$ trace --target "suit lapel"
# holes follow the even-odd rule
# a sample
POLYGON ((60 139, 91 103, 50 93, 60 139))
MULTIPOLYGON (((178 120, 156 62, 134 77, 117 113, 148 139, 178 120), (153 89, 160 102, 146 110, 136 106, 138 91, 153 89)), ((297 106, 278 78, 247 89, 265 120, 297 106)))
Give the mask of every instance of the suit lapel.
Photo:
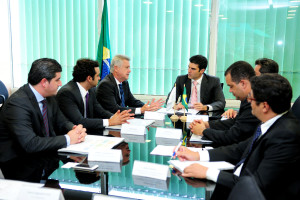
MULTIPOLYGON (((113 74, 109 74, 109 78, 112 83, 113 83, 115 92, 116 95, 115 95, 118 100, 118 102, 117 102, 120 106, 121 104, 121 100, 118 86, 114 77, 113 74)), ((124 86, 123 89, 124 91, 124 86)), ((125 94, 124 95, 125 97, 125 94)))
MULTIPOLYGON (((45 129, 44 123, 41 111, 39 105, 35 96, 31 89, 30 90, 29 84, 26 84, 24 87, 24 89, 29 98, 33 108, 34 108, 34 113, 37 113, 39 121, 40 128, 40 132, 45 136, 47 135, 45 129)), ((49 116, 48 119, 49 121, 49 116)))
POLYGON ((208 81, 206 76, 203 72, 203 76, 201 84, 200 93, 200 101, 203 102, 207 102, 205 101, 204 100, 204 98, 208 95, 204 94, 206 86, 207 88, 208 81))
POLYGON ((188 78, 186 82, 185 83, 186 90, 187 94, 187 104, 189 102, 191 93, 191 79, 188 78))
POLYGON ((75 98, 78 103, 82 116, 84 116, 84 104, 80 91, 76 82, 74 81, 70 81, 70 86, 74 95, 75 98))

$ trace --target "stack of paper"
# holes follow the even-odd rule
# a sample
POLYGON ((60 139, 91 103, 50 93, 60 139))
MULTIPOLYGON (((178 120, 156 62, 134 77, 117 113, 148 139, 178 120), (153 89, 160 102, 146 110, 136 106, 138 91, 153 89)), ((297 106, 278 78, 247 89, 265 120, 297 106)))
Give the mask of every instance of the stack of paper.
POLYGON ((87 155, 89 152, 94 151, 101 149, 110 149, 112 148, 123 141, 124 139, 125 138, 111 137, 99 136, 91 135, 87 135, 84 142, 77 144, 69 145, 68 147, 59 149, 58 152, 67 153, 72 153, 83 154, 87 155))
POLYGON ((207 144, 212 144, 213 142, 214 141, 208 140, 204 140, 203 141, 202 136, 193 134, 192 135, 190 139, 190 142, 194 143, 207 144))
MULTIPOLYGON (((143 126, 147 127, 154 123, 156 121, 154 120, 148 120, 136 118, 132 119, 126 121, 128 121, 130 125, 137 126, 143 126)), ((113 126, 109 126, 105 128, 107 129, 114 130, 121 130, 122 126, 123 125, 117 125, 113 126)))
POLYGON ((182 137, 182 131, 181 129, 167 128, 157 128, 156 131, 156 144, 159 145, 173 146, 178 144, 180 141, 182 137))
MULTIPOLYGON (((170 156, 170 158, 173 154, 173 152, 175 148, 175 146, 171 146, 157 145, 152 151, 150 154, 153 155, 170 156)), ((197 149, 193 147, 189 147, 187 148, 193 151, 197 151, 197 149)))
POLYGON ((168 161, 168 162, 181 172, 183 172, 185 168, 189 166, 194 163, 202 165, 209 168, 213 168, 221 170, 230 170, 234 169, 235 166, 228 162, 223 161, 211 162, 193 161, 186 161, 172 160, 168 161))
POLYGON ((97 171, 108 172, 121 172, 122 160, 123 160, 122 151, 119 149, 112 149, 106 150, 100 149, 102 150, 93 151, 89 153, 88 158, 88 163, 92 165, 98 165, 97 171))

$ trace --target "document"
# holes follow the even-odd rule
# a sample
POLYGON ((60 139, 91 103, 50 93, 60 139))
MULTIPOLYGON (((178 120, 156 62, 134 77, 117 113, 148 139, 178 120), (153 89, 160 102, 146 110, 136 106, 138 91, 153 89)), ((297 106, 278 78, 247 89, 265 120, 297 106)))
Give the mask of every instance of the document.
POLYGON ((38 200, 64 200, 61 190, 58 189, 46 188, 43 187, 43 184, 31 183, 19 181, 0 179, 0 199, 11 200, 19 200, 23 199, 38 200))
POLYGON ((228 162, 222 161, 211 162, 193 161, 186 161, 172 160, 168 161, 168 162, 181 172, 183 172, 185 168, 189 166, 194 163, 202 165, 209 168, 213 168, 221 170, 230 170, 234 169, 235 166, 228 162))
POLYGON ((182 131, 181 129, 169 128, 157 128, 156 131, 156 137, 167 138, 180 140, 182 137, 182 131))
MULTIPOLYGON (((130 123, 128 124, 139 126, 143 126, 147 127, 151 125, 156 121, 154 120, 148 120, 144 119, 134 118, 135 119, 126 120, 130 123)), ((122 126, 123 125, 117 125, 113 126, 109 126, 105 128, 107 129, 114 130, 121 130, 122 126)))
POLYGON ((165 120, 165 113, 161 113, 157 112, 146 111, 144 114, 144 119, 147 120, 158 120, 162 121, 165 120))
POLYGON ((190 139, 190 142, 192 142, 204 144, 212 144, 213 142, 214 141, 208 140, 204 140, 203 141, 202 136, 193 134, 192 135, 190 139))
POLYGON ((148 132, 145 131, 147 131, 145 126, 134 125, 128 124, 123 124, 121 130, 121 135, 125 134, 138 135, 144 135, 148 132))
POLYGON ((140 161, 135 160, 134 163, 132 173, 134 184, 139 185, 166 190, 168 189, 170 178, 170 173, 169 166, 165 165, 140 161))
MULTIPOLYGON (((153 155, 168 156, 170 156, 171 157, 173 153, 173 151, 175 148, 175 146, 169 146, 161 145, 157 145, 152 151, 150 154, 153 155)), ((197 149, 193 147, 189 147, 187 148, 193 151, 197 152, 197 149)))
POLYGON ((207 115, 187 115, 187 122, 193 122, 194 120, 198 120, 202 119, 204 121, 209 121, 209 116, 207 115))
POLYGON ((88 156, 88 162, 93 161, 97 161, 114 162, 120 162, 122 159, 122 151, 119 149, 102 149, 95 151, 91 151, 88 156))
POLYGON ((110 149, 112 148, 123 141, 125 139, 123 138, 113 137, 99 136, 91 135, 87 135, 84 142, 77 144, 69 145, 68 147, 59 149, 58 152, 72 153, 83 154, 87 155, 89 152, 98 150, 99 149, 110 149))

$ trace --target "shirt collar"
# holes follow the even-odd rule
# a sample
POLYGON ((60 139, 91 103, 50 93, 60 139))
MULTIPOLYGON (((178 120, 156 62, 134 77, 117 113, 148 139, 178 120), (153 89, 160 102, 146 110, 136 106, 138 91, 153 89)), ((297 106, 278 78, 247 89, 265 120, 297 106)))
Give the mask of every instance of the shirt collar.
POLYGON ((33 87, 30 83, 29 86, 30 88, 34 94, 36 98, 37 102, 40 102, 44 100, 45 98, 33 87))
POLYGON ((282 113, 277 115, 274 117, 270 119, 264 123, 261 124, 261 127, 262 135, 266 133, 271 126, 281 117, 289 111, 286 111, 282 113))
POLYGON ((85 97, 88 92, 86 89, 81 86, 79 82, 76 82, 77 85, 81 94, 82 98, 86 98, 85 97))
MULTIPOLYGON (((197 80, 197 84, 201 84, 203 77, 203 73, 201 77, 199 77, 201 78, 197 80)), ((193 83, 193 82, 196 80, 192 79, 192 85, 193 83)))
POLYGON ((115 82, 116 80, 117 85, 121 84, 123 83, 119 82, 114 76, 115 82))

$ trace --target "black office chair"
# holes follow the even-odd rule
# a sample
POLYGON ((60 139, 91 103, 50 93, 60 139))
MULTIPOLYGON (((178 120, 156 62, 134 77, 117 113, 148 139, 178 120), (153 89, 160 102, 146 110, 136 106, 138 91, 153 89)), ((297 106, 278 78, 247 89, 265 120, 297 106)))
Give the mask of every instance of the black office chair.
POLYGON ((299 96, 294 103, 291 109, 294 115, 300 120, 300 96, 299 96))
POLYGON ((0 104, 3 104, 8 97, 8 91, 6 87, 0 79, 0 104))
POLYGON ((265 198, 257 184, 253 176, 243 176, 245 177, 241 177, 232 190, 228 198, 228 200, 265 200, 265 198))

